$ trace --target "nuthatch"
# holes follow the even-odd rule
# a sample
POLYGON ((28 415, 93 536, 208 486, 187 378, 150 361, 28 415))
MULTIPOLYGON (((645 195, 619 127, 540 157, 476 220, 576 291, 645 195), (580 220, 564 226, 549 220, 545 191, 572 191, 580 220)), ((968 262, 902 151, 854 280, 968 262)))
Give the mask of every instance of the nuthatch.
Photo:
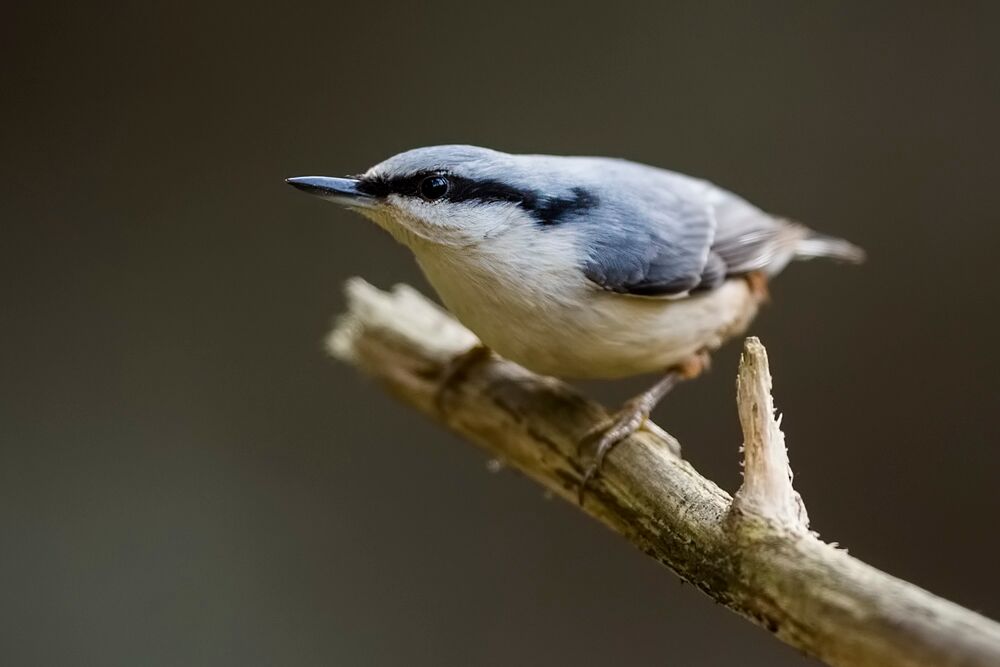
MULTIPOLYGON (((287 179, 295 187, 362 213, 408 247, 447 308, 479 337, 485 347, 533 371, 566 378, 615 378, 651 372, 665 373, 650 389, 627 402, 614 419, 594 434, 600 436, 580 490, 594 476, 608 450, 642 426, 655 404, 681 380, 698 375, 707 362, 707 353, 745 330, 766 294, 766 283, 792 260, 825 257, 854 262, 863 260, 863 251, 844 240, 820 235, 801 225, 767 214, 738 196, 706 181, 619 159, 509 154, 472 146, 448 145, 415 149, 396 155, 353 178, 305 177, 287 179)), ((480 355, 474 350, 453 363, 453 371, 480 355)))

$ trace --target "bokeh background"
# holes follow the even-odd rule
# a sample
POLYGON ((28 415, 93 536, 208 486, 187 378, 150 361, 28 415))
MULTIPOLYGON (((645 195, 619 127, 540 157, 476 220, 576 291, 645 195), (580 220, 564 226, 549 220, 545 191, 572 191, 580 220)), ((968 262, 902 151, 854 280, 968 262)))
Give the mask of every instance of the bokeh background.
MULTIPOLYGON (((710 601, 612 534, 511 471, 489 473, 486 457, 323 355, 320 340, 343 303, 341 282, 356 273, 383 287, 403 281, 427 288, 406 250, 363 220, 287 188, 286 175, 354 173, 404 148, 462 141, 511 151, 620 155, 710 178, 761 205, 866 246, 871 261, 860 269, 819 263, 792 266, 773 287, 774 302, 752 328, 769 347, 797 481, 818 532, 871 563, 993 617, 1000 616, 997 471, 1000 466, 998 307, 1000 52, 997 3, 622 3, 511 4, 148 2, 135 4, 21 3, 4 12, 0 104, 0 294, 0 662, 7 665, 806 665, 812 662, 710 601)), ((655 414, 701 471, 732 492, 740 482, 734 388, 738 343, 716 355, 714 373, 675 392, 655 414)), ((611 404, 642 387, 641 380, 583 388, 611 404)))

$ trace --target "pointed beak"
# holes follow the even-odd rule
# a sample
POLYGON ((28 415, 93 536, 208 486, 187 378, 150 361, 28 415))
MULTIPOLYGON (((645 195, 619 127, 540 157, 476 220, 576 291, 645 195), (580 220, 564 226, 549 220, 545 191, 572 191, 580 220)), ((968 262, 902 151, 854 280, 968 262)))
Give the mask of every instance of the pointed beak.
POLYGON ((296 177, 285 179, 288 184, 298 189, 329 201, 353 208, 364 208, 373 206, 375 202, 374 198, 362 192, 359 188, 361 181, 350 178, 341 178, 314 176, 296 177))

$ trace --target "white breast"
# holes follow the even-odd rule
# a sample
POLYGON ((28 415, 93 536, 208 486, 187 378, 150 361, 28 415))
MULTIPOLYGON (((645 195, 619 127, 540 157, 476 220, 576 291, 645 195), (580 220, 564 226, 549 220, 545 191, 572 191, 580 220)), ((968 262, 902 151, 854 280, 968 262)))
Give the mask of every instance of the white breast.
POLYGON ((545 254, 531 244, 538 232, 532 229, 522 238, 510 234, 480 248, 456 250, 413 247, 419 263, 446 306, 489 347, 501 355, 539 373, 568 378, 612 378, 662 371, 686 359, 702 349, 714 349, 727 339, 742 332, 756 313, 757 302, 745 280, 731 279, 716 290, 677 300, 635 297, 603 291, 588 281, 569 257, 579 257, 571 231, 546 230, 545 254))

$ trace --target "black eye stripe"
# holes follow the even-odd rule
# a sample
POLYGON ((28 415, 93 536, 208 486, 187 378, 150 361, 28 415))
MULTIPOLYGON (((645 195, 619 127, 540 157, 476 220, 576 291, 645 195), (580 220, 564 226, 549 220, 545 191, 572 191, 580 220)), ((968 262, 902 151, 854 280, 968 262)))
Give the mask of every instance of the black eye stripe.
POLYGON ((460 202, 479 202, 486 203, 507 202, 516 204, 529 213, 541 224, 547 226, 555 225, 598 205, 599 199, 595 194, 583 187, 572 188, 570 194, 556 197, 546 196, 533 189, 519 188, 497 180, 475 180, 439 171, 428 171, 389 179, 382 177, 362 178, 358 189, 372 196, 383 197, 393 194, 404 196, 421 196, 420 189, 425 180, 436 175, 445 176, 451 185, 441 201, 460 202))
POLYGON ((415 196, 420 194, 420 186, 427 179, 436 175, 446 176, 451 185, 445 199, 455 202, 478 200, 486 202, 504 201, 517 203, 535 195, 532 191, 521 190, 496 181, 479 181, 449 174, 439 171, 428 171, 389 179, 382 177, 363 177, 358 189, 369 195, 382 197, 394 194, 405 196, 415 196))
POLYGON ((574 187, 572 191, 572 196, 564 197, 550 198, 538 203, 534 209, 535 216, 543 225, 555 225, 576 214, 581 214, 589 209, 597 206, 599 201, 596 195, 582 187, 574 187))
POLYGON ((478 181, 462 178, 453 180, 453 188, 447 199, 456 202, 478 201, 485 202, 501 202, 524 203, 536 197, 534 191, 516 188, 498 181, 484 180, 478 181))

